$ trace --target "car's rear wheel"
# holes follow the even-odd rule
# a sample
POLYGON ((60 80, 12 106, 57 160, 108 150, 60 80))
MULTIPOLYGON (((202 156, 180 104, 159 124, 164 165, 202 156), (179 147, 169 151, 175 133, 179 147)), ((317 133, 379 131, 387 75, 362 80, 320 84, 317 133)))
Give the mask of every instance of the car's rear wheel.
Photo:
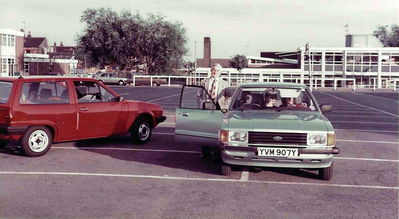
POLYGON ((35 127, 30 127, 25 133, 22 138, 21 141, 22 148, 25 155, 32 157, 42 156, 48 152, 51 146, 52 140, 52 134, 48 128, 43 126, 33 126, 35 127))
POLYGON ((332 178, 333 172, 333 163, 331 163, 331 165, 329 167, 320 169, 319 168, 318 172, 320 179, 325 180, 330 180, 332 178))
POLYGON ((227 164, 222 161, 221 164, 221 174, 225 176, 227 176, 231 175, 232 170, 231 166, 227 164))
POLYGON ((153 82, 152 85, 155 86, 160 86, 160 84, 156 82, 153 82))
POLYGON ((133 143, 142 144, 149 142, 152 132, 151 125, 150 127, 149 122, 144 119, 138 119, 134 124, 131 129, 131 136, 133 143))
POLYGON ((121 80, 117 83, 120 85, 124 85, 125 83, 121 80))

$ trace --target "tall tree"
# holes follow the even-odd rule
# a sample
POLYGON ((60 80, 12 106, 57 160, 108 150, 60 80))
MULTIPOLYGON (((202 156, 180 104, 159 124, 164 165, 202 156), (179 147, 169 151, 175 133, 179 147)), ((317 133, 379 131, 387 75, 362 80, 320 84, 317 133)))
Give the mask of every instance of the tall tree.
POLYGON ((385 47, 399 47, 399 26, 394 24, 391 26, 391 30, 388 30, 388 26, 387 25, 383 26, 378 26, 376 31, 374 31, 374 35, 384 46, 385 47))
POLYGON ((143 18, 139 13, 133 14, 127 11, 118 14, 110 9, 88 9, 84 11, 80 21, 86 23, 86 27, 83 34, 78 37, 78 56, 81 60, 85 59, 91 66, 96 65, 100 67, 107 65, 117 66, 121 69, 130 68, 139 65, 145 66, 146 71, 150 73, 171 73, 173 68, 175 68, 182 62, 182 58, 187 51, 186 46, 186 33, 181 23, 173 23, 166 21, 163 16, 156 14, 150 14, 143 18))
POLYGON ((229 60, 230 66, 236 69, 241 73, 241 70, 244 68, 248 67, 248 62, 246 56, 237 54, 237 55, 234 56, 229 60))

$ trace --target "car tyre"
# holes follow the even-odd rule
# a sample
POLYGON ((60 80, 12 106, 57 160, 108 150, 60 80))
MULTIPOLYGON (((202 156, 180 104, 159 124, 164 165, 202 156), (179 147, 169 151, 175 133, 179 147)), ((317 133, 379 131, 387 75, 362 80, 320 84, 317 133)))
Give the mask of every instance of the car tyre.
POLYGON ((25 155, 31 157, 36 157, 41 156, 47 153, 50 149, 52 142, 52 134, 48 128, 43 126, 33 126, 28 129, 23 136, 21 140, 21 143, 22 149, 25 155))
POLYGON ((221 162, 221 174, 225 176, 227 176, 231 175, 232 170, 231 166, 223 162, 221 162))
POLYGON ((145 119, 138 119, 134 124, 131 129, 131 135, 132 141, 133 143, 142 144, 146 144, 150 140, 152 132, 151 126, 149 124, 145 119))
POLYGON ((332 178, 333 172, 333 163, 331 163, 331 165, 329 167, 320 169, 319 168, 318 172, 320 179, 325 180, 330 180, 332 178))
POLYGON ((152 85, 155 86, 160 86, 160 84, 156 82, 153 82, 152 85))
POLYGON ((125 83, 121 80, 117 83, 120 85, 124 85, 125 83))

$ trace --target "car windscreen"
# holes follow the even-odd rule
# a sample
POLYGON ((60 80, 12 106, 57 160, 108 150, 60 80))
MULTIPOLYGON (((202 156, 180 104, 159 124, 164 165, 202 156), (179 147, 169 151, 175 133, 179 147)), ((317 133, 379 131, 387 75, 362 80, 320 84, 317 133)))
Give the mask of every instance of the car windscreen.
POLYGON ((12 89, 12 82, 2 81, 0 81, 0 103, 7 103, 8 100, 12 89))
POLYGON ((306 89, 300 88, 291 88, 269 87, 264 87, 260 88, 256 87, 257 88, 242 88, 236 96, 234 102, 231 106, 232 110, 285 110, 310 111, 315 111, 316 109, 315 104, 306 89))

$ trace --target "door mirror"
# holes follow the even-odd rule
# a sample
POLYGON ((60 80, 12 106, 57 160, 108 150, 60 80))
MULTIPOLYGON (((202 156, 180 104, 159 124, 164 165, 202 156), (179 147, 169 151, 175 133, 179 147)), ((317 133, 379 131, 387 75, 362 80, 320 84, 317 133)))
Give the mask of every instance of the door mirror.
POLYGON ((124 98, 122 96, 118 96, 117 98, 117 102, 122 102, 124 98))
POLYGON ((319 106, 322 112, 331 112, 332 110, 332 105, 328 104, 323 104, 319 106))

